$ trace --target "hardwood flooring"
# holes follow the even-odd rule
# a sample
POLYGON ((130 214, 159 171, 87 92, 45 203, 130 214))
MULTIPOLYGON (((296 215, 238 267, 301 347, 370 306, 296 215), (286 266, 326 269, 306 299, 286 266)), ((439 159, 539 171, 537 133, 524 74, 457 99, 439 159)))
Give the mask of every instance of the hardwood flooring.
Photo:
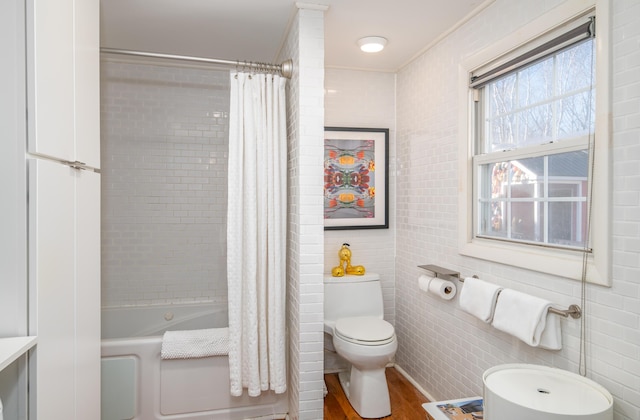
MULTIPOLYGON (((429 401, 400 373, 394 368, 386 368, 386 372, 387 382, 389 387, 392 415, 383 418, 386 420, 422 420, 426 419, 426 413, 421 405, 429 401)), ((325 374, 325 380, 328 392, 324 400, 324 420, 358 420, 362 419, 351 406, 344 393, 339 383, 338 374, 325 374)))

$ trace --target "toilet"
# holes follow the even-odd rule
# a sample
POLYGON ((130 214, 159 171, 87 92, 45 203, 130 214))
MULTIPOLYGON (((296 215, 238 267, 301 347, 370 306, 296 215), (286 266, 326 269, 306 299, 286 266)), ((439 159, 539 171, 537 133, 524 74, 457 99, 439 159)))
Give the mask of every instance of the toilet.
POLYGON ((385 373, 385 367, 393 358, 397 349, 397 340, 393 326, 383 319, 383 301, 380 277, 373 272, 361 276, 351 275, 336 278, 325 274, 324 283, 324 329, 332 338, 332 344, 338 354, 350 364, 350 369, 339 374, 340 383, 351 405, 362 418, 380 418, 391 414, 390 398, 385 373))

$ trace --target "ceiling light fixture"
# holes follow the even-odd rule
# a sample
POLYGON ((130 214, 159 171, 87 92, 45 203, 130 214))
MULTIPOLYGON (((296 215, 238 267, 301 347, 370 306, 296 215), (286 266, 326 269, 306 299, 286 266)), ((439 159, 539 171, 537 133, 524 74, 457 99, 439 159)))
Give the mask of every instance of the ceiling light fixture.
POLYGON ((365 37, 358 40, 358 44, 361 50, 365 52, 373 53, 381 51, 385 47, 387 43, 387 39, 383 37, 375 36, 368 36, 370 37, 365 37))

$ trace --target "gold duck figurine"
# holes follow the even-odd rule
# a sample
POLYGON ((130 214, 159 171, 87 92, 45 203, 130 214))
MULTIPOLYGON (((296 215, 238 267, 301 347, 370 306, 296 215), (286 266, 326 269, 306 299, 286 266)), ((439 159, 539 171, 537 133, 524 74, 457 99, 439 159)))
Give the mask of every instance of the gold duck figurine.
POLYGON ((344 243, 338 253, 339 259, 340 261, 338 266, 332 268, 331 272, 333 277, 341 277, 346 274, 355 275, 365 275, 365 267, 361 265, 353 266, 351 264, 351 252, 349 248, 350 245, 348 243, 344 243))

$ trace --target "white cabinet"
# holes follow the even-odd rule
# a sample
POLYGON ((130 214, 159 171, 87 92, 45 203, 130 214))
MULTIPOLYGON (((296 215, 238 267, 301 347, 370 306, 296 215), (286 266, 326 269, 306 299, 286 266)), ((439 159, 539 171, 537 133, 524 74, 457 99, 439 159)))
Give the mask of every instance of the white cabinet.
POLYGON ((26 1, 27 77, 29 204, 28 230, 30 302, 29 333, 38 337, 29 362, 30 419, 47 420, 79 420, 100 419, 100 174, 95 171, 100 165, 99 121, 99 0, 22 0, 26 1))

